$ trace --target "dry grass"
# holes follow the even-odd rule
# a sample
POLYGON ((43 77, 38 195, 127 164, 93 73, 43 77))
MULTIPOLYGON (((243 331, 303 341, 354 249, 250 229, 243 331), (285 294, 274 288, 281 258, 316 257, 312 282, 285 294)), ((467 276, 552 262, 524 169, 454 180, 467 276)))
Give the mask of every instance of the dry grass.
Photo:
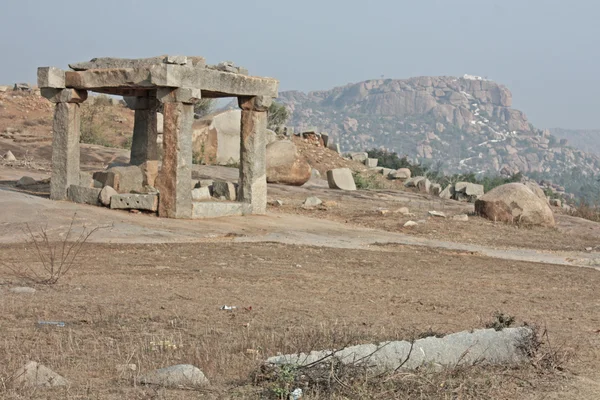
POLYGON ((600 207, 591 205, 586 203, 582 203, 577 207, 572 209, 568 214, 572 216, 581 218, 595 222, 600 222, 600 207))
MULTIPOLYGON (((556 341, 578 346, 583 336, 574 334, 588 325, 596 305, 587 301, 600 284, 596 271, 526 264, 406 247, 395 252, 343 250, 264 244, 205 243, 182 245, 89 245, 83 250, 83 265, 53 286, 39 285, 34 295, 13 294, 3 289, 0 305, 0 397, 4 399, 114 399, 277 398, 272 378, 259 376, 263 359, 271 355, 422 336, 424 330, 442 334, 483 326, 499 305, 507 313, 538 321, 549 320, 556 341), (153 369, 185 362, 199 366, 211 380, 211 387, 200 391, 170 390, 136 385, 135 378, 153 369), (11 387, 11 374, 31 359, 43 363, 73 382, 70 388, 37 391, 11 387), (65 321, 65 327, 35 325, 38 320, 65 321), (137 371, 119 370, 121 364, 136 364, 137 371), (559 292, 552 289, 558 282, 570 282, 559 292), (238 305, 234 311, 220 311, 221 305, 238 305)), ((307 381, 306 398, 533 398, 560 389, 560 383, 568 380, 540 362, 519 368, 461 368, 438 372, 403 372, 374 378, 360 371, 333 366, 337 380, 317 372, 298 376, 298 384, 307 381)), ((0 246, 0 257, 12 261, 34 261, 36 256, 26 246, 0 246)), ((596 352, 587 352, 576 372, 583 373, 600 358, 596 352)), ((22 284, 2 272, 2 287, 22 284)), ((596 337, 585 338, 593 349, 596 337)))

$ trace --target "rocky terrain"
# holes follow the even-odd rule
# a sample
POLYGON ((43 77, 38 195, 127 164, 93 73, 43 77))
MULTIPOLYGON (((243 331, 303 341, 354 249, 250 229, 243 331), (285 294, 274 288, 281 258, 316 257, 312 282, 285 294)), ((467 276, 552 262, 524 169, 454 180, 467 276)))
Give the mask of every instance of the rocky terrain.
POLYGON ((600 130, 571 129, 555 128, 551 128, 550 132, 558 138, 567 140, 572 146, 590 153, 594 153, 600 156, 600 130))
POLYGON ((600 157, 568 146, 566 141, 559 139, 549 131, 535 128, 523 112, 512 108, 512 94, 505 86, 480 77, 466 75, 462 77, 419 77, 403 80, 384 79, 367 81, 327 90, 306 93, 290 91, 280 93, 279 100, 291 110, 291 125, 297 130, 317 129, 325 131, 341 145, 342 151, 354 151, 377 148, 394 151, 412 160, 430 163, 440 163, 445 172, 536 173, 549 177, 578 167, 583 174, 594 175, 600 173, 600 157))

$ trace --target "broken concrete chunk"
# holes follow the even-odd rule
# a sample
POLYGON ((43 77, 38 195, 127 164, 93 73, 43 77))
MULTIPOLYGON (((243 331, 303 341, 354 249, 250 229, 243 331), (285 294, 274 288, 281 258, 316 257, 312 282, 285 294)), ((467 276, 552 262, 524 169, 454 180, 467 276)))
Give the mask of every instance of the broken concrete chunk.
POLYGON ((111 196, 110 207, 112 209, 129 209, 142 210, 156 212, 158 209, 158 194, 133 194, 119 194, 111 196))
POLYGON ((71 185, 68 189, 67 197, 71 201, 76 203, 85 204, 95 205, 97 206, 101 204, 99 198, 101 191, 102 190, 98 188, 86 187, 75 185, 71 185))
POLYGON ((330 188, 343 190, 352 191, 356 190, 356 186, 352 172, 349 168, 338 168, 331 170, 327 171, 327 177, 328 183, 330 188))

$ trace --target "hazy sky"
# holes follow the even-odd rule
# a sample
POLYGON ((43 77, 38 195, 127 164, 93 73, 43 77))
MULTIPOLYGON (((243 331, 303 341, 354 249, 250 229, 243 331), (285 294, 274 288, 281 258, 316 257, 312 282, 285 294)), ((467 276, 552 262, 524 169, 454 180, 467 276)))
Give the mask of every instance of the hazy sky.
POLYGON ((596 0, 344 0, 276 0, 213 0, 95 0, 2 0, 0 7, 0 82, 7 84, 19 81, 34 82, 37 66, 56 66, 66 68, 68 63, 104 56, 127 57, 144 57, 165 54, 203 55, 209 63, 231 60, 248 68, 251 74, 276 77, 281 81, 280 89, 319 90, 373 78, 405 78, 424 75, 462 75, 466 73, 487 77, 508 86, 513 93, 514 107, 523 110, 537 127, 600 128, 597 112, 600 95, 600 3, 596 0))

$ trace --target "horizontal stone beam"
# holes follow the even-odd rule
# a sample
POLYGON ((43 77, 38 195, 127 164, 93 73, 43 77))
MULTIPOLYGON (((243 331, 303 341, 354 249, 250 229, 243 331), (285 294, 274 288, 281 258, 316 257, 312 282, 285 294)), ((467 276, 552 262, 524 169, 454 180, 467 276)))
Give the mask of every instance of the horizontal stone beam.
POLYGON ((140 68, 127 68, 93 69, 82 71, 66 71, 65 76, 65 84, 68 88, 93 90, 115 88, 128 88, 147 89, 164 87, 171 88, 186 88, 199 89, 208 93, 236 96, 264 96, 274 98, 278 96, 278 80, 271 78, 254 77, 202 68, 171 64, 161 64, 140 68))
POLYGON ((88 95, 86 90, 66 89, 61 89, 49 88, 41 88, 41 95, 45 98, 54 103, 82 103, 87 99, 88 95))

